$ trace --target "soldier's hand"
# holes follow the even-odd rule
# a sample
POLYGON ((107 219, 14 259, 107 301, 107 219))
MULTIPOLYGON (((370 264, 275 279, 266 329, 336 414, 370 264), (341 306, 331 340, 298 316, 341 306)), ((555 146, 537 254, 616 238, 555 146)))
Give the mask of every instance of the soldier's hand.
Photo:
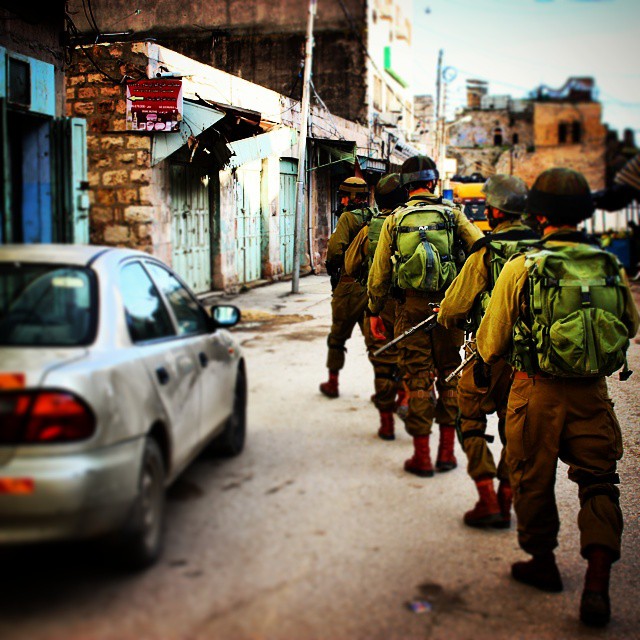
POLYGON ((473 376, 476 387, 481 388, 486 388, 490 386, 491 380, 491 367, 487 364, 478 356, 477 356, 473 366, 473 376))
POLYGON ((370 328, 372 336, 377 340, 386 340, 387 338, 385 333, 385 329, 384 322, 380 316, 372 315, 369 318, 370 328))

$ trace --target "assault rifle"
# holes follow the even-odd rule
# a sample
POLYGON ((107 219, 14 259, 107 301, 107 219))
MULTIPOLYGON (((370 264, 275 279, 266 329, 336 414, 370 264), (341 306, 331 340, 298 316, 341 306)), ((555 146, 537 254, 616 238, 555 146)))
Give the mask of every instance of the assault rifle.
POLYGON ((429 304, 434 313, 427 318, 416 325, 410 328, 402 334, 384 345, 375 351, 373 354, 374 358, 388 349, 411 335, 420 329, 422 329, 426 332, 433 330, 437 324, 437 316, 439 309, 439 305, 432 303, 429 304))
POLYGON ((461 374, 465 367, 470 363, 477 358, 477 350, 473 346, 475 342, 475 337, 466 341, 463 346, 465 351, 466 356, 462 361, 460 365, 455 369, 445 378, 445 382, 449 382, 455 377, 461 374))

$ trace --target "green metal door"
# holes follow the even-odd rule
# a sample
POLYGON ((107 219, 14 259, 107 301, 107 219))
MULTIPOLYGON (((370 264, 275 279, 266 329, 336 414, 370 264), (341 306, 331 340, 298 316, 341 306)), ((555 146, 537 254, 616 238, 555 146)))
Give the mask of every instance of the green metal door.
POLYGON ((191 165, 170 164, 170 185, 172 225, 172 264, 174 269, 197 294, 211 290, 211 245, 210 222, 210 201, 208 185, 191 165))
POLYGON ((236 170, 236 270, 239 283, 246 283, 258 280, 261 276, 261 208, 260 204, 261 186, 261 160, 245 164, 236 170))
POLYGON ((293 272, 293 253, 296 198, 297 161, 293 160, 286 160, 280 159, 280 191, 279 195, 280 201, 279 231, 280 233, 280 258, 285 275, 293 272))

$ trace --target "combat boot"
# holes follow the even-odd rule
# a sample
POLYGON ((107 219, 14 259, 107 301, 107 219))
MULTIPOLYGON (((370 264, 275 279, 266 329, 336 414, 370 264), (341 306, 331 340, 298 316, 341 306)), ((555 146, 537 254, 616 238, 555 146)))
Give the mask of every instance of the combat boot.
POLYGON ((610 620, 610 609, 609 588, 610 570, 614 559, 613 554, 608 548, 595 545, 590 547, 587 553, 588 565, 580 607, 580 620, 588 626, 601 627, 607 625, 610 620))
POLYGON ((436 469, 441 472, 448 471, 457 468, 457 461, 454 454, 455 432, 455 426, 440 425, 440 438, 436 463, 436 469))
POLYGON ((429 439, 429 435, 424 436, 416 436, 413 438, 414 446, 414 455, 409 459, 405 461, 404 466, 405 471, 421 477, 432 477, 434 472, 430 456, 429 439))
POLYGON ((484 477, 475 481, 479 497, 478 501, 473 509, 465 513, 463 519, 464 523, 468 526, 481 528, 488 526, 495 526, 502 518, 497 496, 493 486, 493 477, 484 477))
POLYGON ((394 426, 394 422, 393 413, 390 411, 380 411, 381 426, 378 431, 378 437, 384 440, 395 440, 394 426))
POLYGON ((403 383, 398 390, 395 405, 395 412, 401 420, 405 421, 408 413, 409 407, 409 394, 403 383))
POLYGON ((493 523, 493 528, 510 528, 511 524, 511 509, 513 496, 510 484, 507 480, 502 480, 500 482, 497 494, 497 498, 500 509, 501 517, 499 521, 493 523))
POLYGON ((561 592, 563 589, 563 583, 552 551, 544 554, 534 555, 531 560, 524 562, 517 562, 512 565, 512 577, 518 581, 546 592, 561 592))
POLYGON ((339 395, 339 389, 338 382, 339 372, 335 371, 329 370, 329 377, 328 381, 320 384, 319 388, 322 394, 330 398, 337 398, 339 395))

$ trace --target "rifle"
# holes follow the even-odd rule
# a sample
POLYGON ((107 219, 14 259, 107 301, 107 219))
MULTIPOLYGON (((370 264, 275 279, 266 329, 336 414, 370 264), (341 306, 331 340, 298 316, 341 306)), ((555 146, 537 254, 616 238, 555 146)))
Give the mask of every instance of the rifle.
POLYGON ((471 346, 475 343, 475 339, 467 340, 463 346, 465 350, 466 356, 458 367, 454 370, 445 378, 445 382, 449 383, 452 379, 460 374, 468 364, 475 360, 478 354, 476 349, 471 346))
POLYGON ((437 324, 437 314, 440 308, 435 303, 429 303, 434 313, 430 316, 416 325, 410 328, 402 334, 384 345, 375 351, 373 354, 374 358, 394 345, 413 334, 418 330, 424 327, 424 331, 427 332, 433 330, 437 324))

